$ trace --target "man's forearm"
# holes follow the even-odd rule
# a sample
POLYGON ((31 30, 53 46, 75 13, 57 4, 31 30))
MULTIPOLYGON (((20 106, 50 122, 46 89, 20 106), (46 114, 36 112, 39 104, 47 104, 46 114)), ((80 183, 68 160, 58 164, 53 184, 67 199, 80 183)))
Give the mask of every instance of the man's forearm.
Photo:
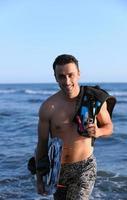
POLYGON ((96 132, 96 136, 97 138, 100 137, 105 137, 111 135, 113 131, 113 125, 111 124, 107 124, 105 125, 101 126, 103 127, 97 128, 96 132))
POLYGON ((39 142, 41 141, 38 142, 35 154, 36 154, 36 162, 37 162, 45 156, 49 155, 48 154, 48 140, 45 141, 41 142, 43 141, 39 142))

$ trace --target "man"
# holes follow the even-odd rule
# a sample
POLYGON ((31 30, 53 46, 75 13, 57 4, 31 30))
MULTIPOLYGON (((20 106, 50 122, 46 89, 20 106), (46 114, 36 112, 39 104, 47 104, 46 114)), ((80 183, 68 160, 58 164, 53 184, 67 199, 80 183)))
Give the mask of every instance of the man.
MULTIPOLYGON (((80 72, 77 59, 71 55, 62 54, 56 58, 53 64, 53 68, 56 81, 59 85, 60 89, 57 93, 50 97, 42 104, 39 112, 38 135, 38 139, 36 155, 36 163, 44 157, 48 155, 48 144, 49 130, 53 137, 58 137, 62 139, 63 143, 63 148, 61 162, 61 171, 60 175, 59 184, 63 185, 63 189, 58 189, 54 196, 55 199, 68 200, 85 200, 89 199, 91 193, 95 182, 96 176, 96 162, 95 158, 93 154, 93 146, 91 144, 93 137, 97 138, 101 136, 107 136, 112 134, 113 129, 113 125, 109 113, 107 109, 107 105, 106 100, 102 105, 100 110, 96 117, 95 123, 87 123, 86 128, 89 137, 85 137, 79 134, 77 130, 77 124, 72 120, 75 114, 75 110, 80 91, 80 87, 78 82, 80 77, 80 72), (99 123, 99 128, 97 125, 97 120, 99 123)), ((42 182, 42 178, 39 172, 37 170, 37 189, 38 193, 43 195, 46 194, 45 187, 44 183, 42 182)))

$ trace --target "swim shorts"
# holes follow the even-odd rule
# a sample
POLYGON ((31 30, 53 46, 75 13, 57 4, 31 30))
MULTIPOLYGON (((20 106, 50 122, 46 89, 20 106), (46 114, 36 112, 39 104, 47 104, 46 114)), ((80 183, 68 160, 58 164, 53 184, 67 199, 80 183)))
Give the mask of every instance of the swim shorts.
POLYGON ((74 163, 61 164, 61 169, 59 183, 62 187, 59 187, 54 195, 54 199, 57 200, 88 200, 90 197, 91 193, 93 189, 96 178, 96 171, 97 173, 96 164, 96 160, 93 154, 86 160, 81 161, 74 163))

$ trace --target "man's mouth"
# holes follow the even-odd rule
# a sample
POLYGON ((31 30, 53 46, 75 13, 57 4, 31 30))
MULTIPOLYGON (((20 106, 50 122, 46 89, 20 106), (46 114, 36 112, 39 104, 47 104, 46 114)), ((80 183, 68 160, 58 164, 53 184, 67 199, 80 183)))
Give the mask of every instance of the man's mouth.
POLYGON ((69 90, 73 87, 70 85, 69 86, 65 86, 66 89, 69 90))

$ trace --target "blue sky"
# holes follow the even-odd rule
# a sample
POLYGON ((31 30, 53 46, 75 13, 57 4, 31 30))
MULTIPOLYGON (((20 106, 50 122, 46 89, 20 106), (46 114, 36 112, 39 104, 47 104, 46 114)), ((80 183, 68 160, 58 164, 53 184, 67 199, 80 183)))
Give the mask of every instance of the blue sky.
POLYGON ((66 0, 62 1, 56 0, 23 0, 19 1, 15 0, 0 0, 0 83, 19 83, 54 82, 55 80, 53 75, 52 64, 57 55, 65 53, 73 54, 79 61, 81 76, 81 82, 127 82, 127 0, 80 0, 76 1, 72 0, 66 0))

